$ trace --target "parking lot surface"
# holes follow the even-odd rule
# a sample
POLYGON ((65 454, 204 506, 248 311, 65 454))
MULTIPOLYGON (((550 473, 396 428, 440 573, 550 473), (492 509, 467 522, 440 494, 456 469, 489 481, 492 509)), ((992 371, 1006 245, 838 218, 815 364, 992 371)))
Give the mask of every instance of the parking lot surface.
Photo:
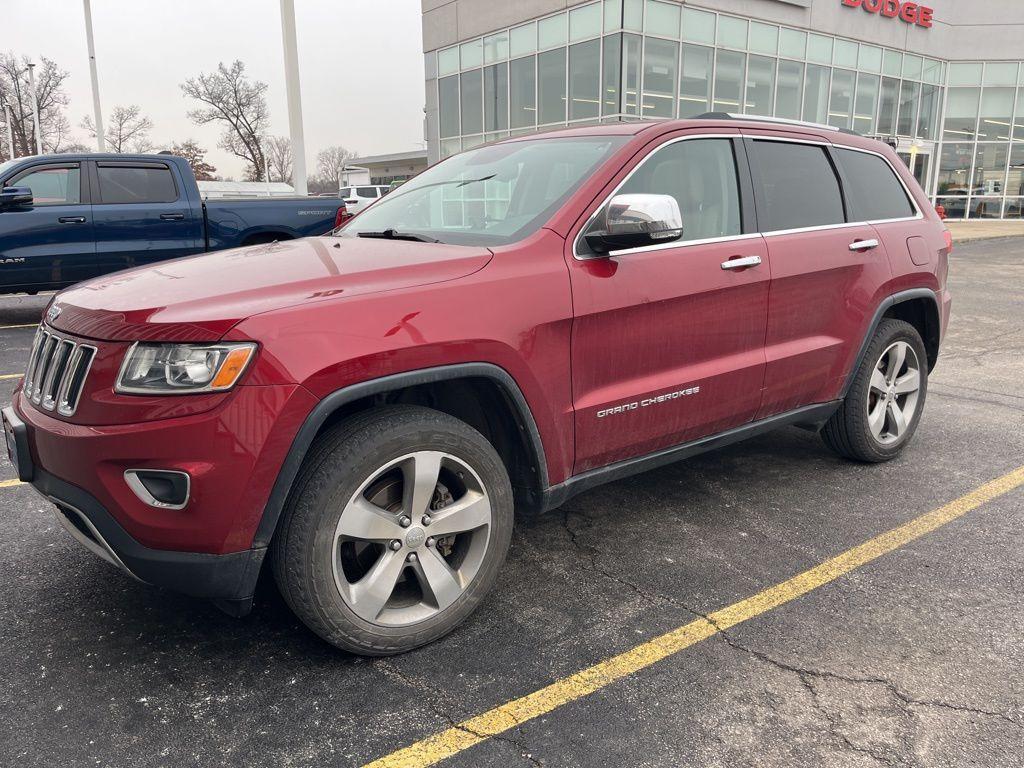
MULTIPOLYGON (((953 317, 917 436, 898 460, 875 467, 844 462, 827 451, 816 436, 793 427, 589 492, 554 513, 518 524, 507 566, 491 599, 452 636, 415 652, 382 661, 350 657, 321 642, 294 619, 268 582, 251 616, 232 620, 211 605, 135 583, 82 549, 61 529, 44 501, 25 485, 0 485, 0 679, 0 765, 32 766, 356 766, 375 760, 756 594, 1014 471, 1024 463, 1024 238, 959 245, 952 258, 953 317)), ((1022 766, 1024 757, 1024 490, 1019 486, 813 590, 455 754, 443 766, 675 767, 680 766, 1022 766)), ((0 403, 8 403, 32 339, 35 324, 48 297, 0 297, 0 378, 0 403)), ((0 483, 13 477, 10 465, 1 462, 0 483)))

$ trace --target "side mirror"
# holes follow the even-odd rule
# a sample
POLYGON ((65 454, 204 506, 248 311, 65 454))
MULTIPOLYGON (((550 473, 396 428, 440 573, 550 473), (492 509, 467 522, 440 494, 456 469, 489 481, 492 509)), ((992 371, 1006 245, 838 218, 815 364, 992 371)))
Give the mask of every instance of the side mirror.
POLYGON ((586 242, 594 252, 602 255, 613 251, 672 241, 681 238, 683 231, 682 217, 676 199, 670 195, 637 193, 618 195, 612 198, 602 213, 593 223, 585 236, 586 242))
POLYGON ((33 201, 33 194, 31 188, 25 187, 3 187, 0 191, 0 209, 20 206, 31 205, 33 201))

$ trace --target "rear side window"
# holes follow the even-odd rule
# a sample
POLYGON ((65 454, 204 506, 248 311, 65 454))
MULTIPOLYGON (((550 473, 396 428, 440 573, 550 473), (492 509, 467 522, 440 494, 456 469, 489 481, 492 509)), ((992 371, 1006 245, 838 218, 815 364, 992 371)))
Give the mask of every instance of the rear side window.
POLYGON ((762 194, 759 203, 759 223, 765 232, 838 224, 845 221, 842 197, 838 181, 824 148, 816 145, 769 141, 754 141, 754 158, 759 174, 762 194))
POLYGON ((109 166, 99 165, 98 172, 101 202, 106 204, 117 203, 149 203, 172 202, 177 201, 177 190, 170 169, 166 167, 155 167, 109 166))
POLYGON ((357 196, 362 197, 375 198, 379 196, 378 194, 377 187, 360 187, 356 188, 357 196))
POLYGON ((870 221, 910 217, 916 214, 902 185, 887 162, 879 156, 862 152, 837 148, 836 153, 847 184, 847 195, 850 207, 851 221, 870 221))
POLYGON ((352 189, 347 187, 339 189, 339 196, 343 198, 350 197, 352 193, 352 189))
POLYGON ((727 139, 695 139, 672 143, 655 151, 626 182, 617 194, 643 193, 669 195, 676 199, 682 216, 683 230, 682 241, 738 235, 741 231, 740 204, 736 167, 731 141, 727 139))

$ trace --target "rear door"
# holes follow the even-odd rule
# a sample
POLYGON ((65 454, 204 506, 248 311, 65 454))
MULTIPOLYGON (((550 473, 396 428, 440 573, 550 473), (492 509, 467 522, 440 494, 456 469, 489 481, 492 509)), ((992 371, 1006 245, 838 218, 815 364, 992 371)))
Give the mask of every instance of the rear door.
POLYGON ((103 273, 192 254, 203 251, 203 225, 201 209, 192 206, 186 194, 183 182, 170 164, 152 161, 111 161, 94 162, 93 196, 98 268, 103 273))
POLYGON ((772 266, 772 276, 765 349, 766 361, 763 398, 757 419, 836 398, 863 338, 864 330, 874 311, 877 291, 892 275, 884 248, 871 224, 849 220, 831 143, 753 134, 746 140, 757 200, 758 222, 765 237, 772 266))
POLYGON ((87 277, 95 259, 94 224, 88 189, 82 162, 38 162, 4 181, 4 186, 29 187, 33 193, 33 205, 0 210, 0 287, 59 287, 71 284, 87 277))
POLYGON ((649 453, 749 422, 759 406, 764 369, 764 347, 770 271, 764 239, 755 230, 742 142, 739 138, 690 135, 671 140, 648 154, 616 190, 615 194, 653 194, 674 196, 682 213, 683 235, 679 241, 614 252, 600 259, 586 252, 583 237, 568 256, 574 310, 571 354, 576 433, 576 473, 649 453), (745 257, 752 266, 738 269, 723 265, 745 257))

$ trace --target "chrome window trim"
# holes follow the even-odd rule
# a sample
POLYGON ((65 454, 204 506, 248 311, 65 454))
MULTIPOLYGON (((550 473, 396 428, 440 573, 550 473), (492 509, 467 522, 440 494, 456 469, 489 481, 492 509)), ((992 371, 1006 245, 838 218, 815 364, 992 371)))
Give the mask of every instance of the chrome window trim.
POLYGON ((884 154, 873 150, 836 143, 827 140, 755 135, 739 133, 703 133, 677 137, 656 146, 623 178, 595 209, 580 228, 573 240, 573 255, 575 260, 586 261, 598 258, 608 258, 622 255, 749 239, 848 228, 859 226, 921 220, 924 216, 918 203, 903 178, 884 154), (749 139, 814 145, 854 151, 877 156, 884 161, 901 185, 915 212, 914 216, 885 219, 858 221, 783 230, 773 230, 688 241, 675 241, 612 251, 607 254, 580 254, 579 244, 583 234, 591 223, 618 192, 643 165, 656 153, 663 148, 682 141, 702 139, 723 139, 749 139))

